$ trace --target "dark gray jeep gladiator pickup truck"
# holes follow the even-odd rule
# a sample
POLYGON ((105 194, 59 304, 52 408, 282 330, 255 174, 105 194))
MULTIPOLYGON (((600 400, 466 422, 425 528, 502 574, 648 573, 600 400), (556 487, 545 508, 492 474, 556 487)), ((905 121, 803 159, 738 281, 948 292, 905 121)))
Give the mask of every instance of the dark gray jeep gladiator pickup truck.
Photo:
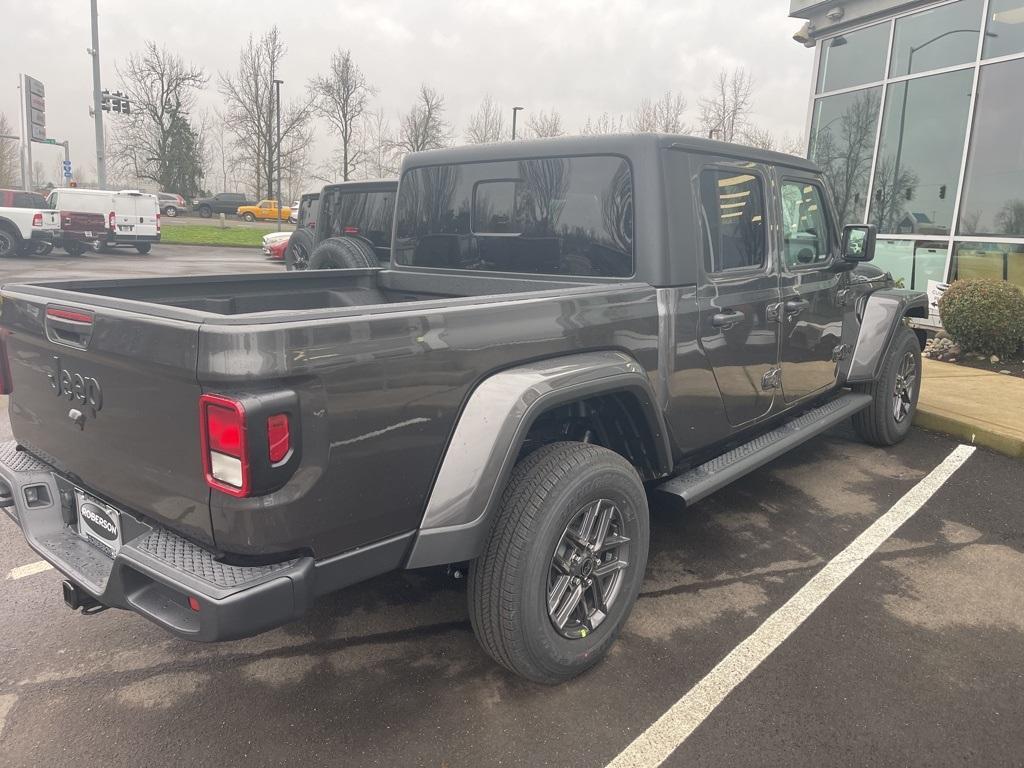
POLYGON ((687 137, 638 135, 525 141, 414 154, 404 161, 396 204, 390 267, 262 275, 85 281, 5 286, 2 292, 3 375, 15 440, 0 449, 0 501, 36 551, 66 576, 65 598, 70 605, 134 610, 180 637, 209 642, 252 635, 300 617, 317 597, 394 569, 468 564, 469 617, 482 646, 499 663, 531 680, 554 683, 576 675, 602 659, 625 622, 641 586, 648 552, 648 493, 670 494, 690 504, 848 417, 869 444, 892 445, 908 432, 918 396, 921 350, 903 318, 927 313, 925 294, 895 289, 890 276, 868 265, 874 246, 871 227, 840 228, 817 168, 803 159, 687 137))

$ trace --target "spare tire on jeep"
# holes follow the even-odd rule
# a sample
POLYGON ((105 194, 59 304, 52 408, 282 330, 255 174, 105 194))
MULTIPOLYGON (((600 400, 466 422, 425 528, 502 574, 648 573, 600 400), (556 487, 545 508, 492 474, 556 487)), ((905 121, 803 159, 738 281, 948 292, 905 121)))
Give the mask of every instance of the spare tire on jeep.
POLYGON ((376 268, 380 266, 375 253, 371 245, 363 239, 351 237, 333 237, 325 240, 314 249, 309 261, 309 270, 328 269, 353 269, 376 268))

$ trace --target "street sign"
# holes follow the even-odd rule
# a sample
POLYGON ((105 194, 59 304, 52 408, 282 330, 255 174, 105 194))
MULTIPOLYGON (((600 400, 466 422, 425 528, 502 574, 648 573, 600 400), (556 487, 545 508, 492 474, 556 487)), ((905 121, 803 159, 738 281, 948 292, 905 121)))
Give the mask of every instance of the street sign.
POLYGON ((65 170, 63 174, 64 178, 68 179, 72 178, 72 174, 70 170, 65 170))
POLYGON ((46 140, 46 132, 44 126, 35 125, 31 125, 31 136, 33 141, 42 142, 46 140))
POLYGON ((26 75, 25 78, 30 94, 40 97, 45 97, 45 92, 44 87, 42 83, 34 78, 26 75))
POLYGON ((42 97, 34 94, 30 94, 30 104, 31 108, 36 109, 41 111, 45 109, 45 99, 42 97))
POLYGON ((70 160, 64 160, 62 164, 65 172, 69 172, 71 169, 72 165, 70 160))
POLYGON ((42 141, 42 143, 45 143, 53 145, 54 145, 58 144, 57 140, 53 138, 47 138, 42 141))
POLYGON ((33 108, 30 111, 30 116, 31 122, 35 125, 45 126, 45 111, 33 108))
POLYGON ((31 140, 39 142, 46 141, 45 118, 45 92, 43 83, 25 74, 24 79, 24 97, 25 109, 29 119, 31 135, 31 140))

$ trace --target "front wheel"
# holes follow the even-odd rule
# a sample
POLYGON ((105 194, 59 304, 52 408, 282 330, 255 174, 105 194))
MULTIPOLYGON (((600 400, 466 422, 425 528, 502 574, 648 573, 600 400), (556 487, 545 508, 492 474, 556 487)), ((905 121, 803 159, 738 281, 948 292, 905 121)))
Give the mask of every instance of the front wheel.
POLYGON ((901 325, 896 331, 876 380, 868 384, 858 385, 853 389, 872 395, 872 402, 868 407, 853 416, 852 421, 856 433, 867 443, 878 446, 890 446, 902 441, 910 430, 919 397, 921 377, 921 348, 917 337, 911 329, 901 325))
POLYGON ((613 645, 635 602, 643 580, 649 545, 648 507, 644 487, 635 469, 620 454, 586 443, 562 442, 541 447, 515 465, 482 555, 470 565, 468 584, 469 613, 474 632, 486 652, 506 668, 537 683, 554 684, 573 678, 598 663, 613 645))

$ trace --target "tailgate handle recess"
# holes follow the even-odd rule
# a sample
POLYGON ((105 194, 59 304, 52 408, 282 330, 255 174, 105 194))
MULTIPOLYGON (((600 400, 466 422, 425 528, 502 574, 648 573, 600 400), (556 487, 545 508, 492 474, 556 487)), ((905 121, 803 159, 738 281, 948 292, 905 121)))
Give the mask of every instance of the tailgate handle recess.
POLYGON ((86 348, 91 337, 93 326, 93 314, 79 310, 50 307, 46 309, 45 325, 48 338, 55 343, 82 349, 86 348))

